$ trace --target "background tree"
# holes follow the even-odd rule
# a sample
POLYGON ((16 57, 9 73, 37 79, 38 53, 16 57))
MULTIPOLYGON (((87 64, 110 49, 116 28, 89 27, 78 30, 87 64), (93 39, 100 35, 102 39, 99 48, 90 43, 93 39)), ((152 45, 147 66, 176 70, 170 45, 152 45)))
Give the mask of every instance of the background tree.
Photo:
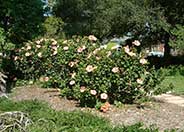
POLYGON ((66 24, 65 29, 69 34, 77 34, 86 35, 93 34, 100 38, 108 37, 110 36, 117 35, 121 36, 128 32, 132 32, 136 36, 144 36, 146 39, 146 35, 150 37, 155 35, 164 28, 166 28, 166 24, 164 18, 162 17, 162 13, 159 9, 151 7, 149 1, 125 0, 66 0, 57 0, 57 3, 54 9, 54 13, 57 17, 61 17, 66 24))
POLYGON ((9 0, 3 1, 5 0, 0 0, 0 27, 2 27, 5 31, 6 32, 8 37, 10 38, 13 43, 19 43, 33 38, 39 35, 42 31, 41 25, 44 19, 43 14, 43 2, 42 4, 41 0, 25 0, 27 1, 19 0, 9 0))

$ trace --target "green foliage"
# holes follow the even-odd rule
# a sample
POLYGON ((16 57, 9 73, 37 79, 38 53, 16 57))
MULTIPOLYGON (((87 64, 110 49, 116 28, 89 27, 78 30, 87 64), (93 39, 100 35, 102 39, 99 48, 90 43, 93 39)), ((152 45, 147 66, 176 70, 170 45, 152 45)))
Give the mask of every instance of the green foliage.
POLYGON ((10 100, 0 98, 0 113, 8 111, 21 111, 28 114, 28 115, 33 122, 33 124, 29 125, 26 129, 26 131, 41 132, 56 132, 60 131, 75 132, 81 131, 82 132, 136 132, 158 132, 159 130, 153 127, 147 128, 143 128, 141 123, 138 123, 134 125, 128 126, 112 126, 109 121, 108 121, 103 118, 98 117, 84 112, 79 111, 71 112, 55 111, 50 108, 47 104, 36 101, 29 101, 13 102, 10 100))
POLYGON ((15 46, 15 45, 9 42, 8 41, 5 34, 4 30, 1 28, 0 29, 0 71, 3 70, 5 70, 7 66, 8 66, 10 61, 11 51, 14 50, 15 46))
POLYGON ((45 35, 51 37, 59 36, 57 37, 61 36, 60 37, 64 35, 63 30, 64 23, 61 18, 57 18, 57 17, 52 16, 47 18, 46 19, 43 25, 43 26, 45 29, 45 35))
POLYGON ((147 26, 146 28, 146 23, 149 24, 149 29, 152 34, 149 34, 149 37, 155 35, 154 33, 159 31, 167 25, 162 17, 162 13, 156 8, 152 8, 147 2, 134 0, 97 0, 93 1, 89 0, 69 0, 65 1, 61 0, 57 0, 57 3, 54 9, 54 13, 55 13, 57 17, 61 17, 66 24, 65 28, 67 33, 72 34, 91 34, 91 33, 100 38, 107 37, 111 36, 115 34, 118 35, 122 35, 127 32, 133 32, 137 36, 141 34, 145 36, 148 31, 147 26))
POLYGON ((0 0, 0 27, 2 27, 10 38, 12 42, 17 43, 23 42, 33 38, 37 36, 41 33, 41 25, 43 21, 43 2, 42 4, 41 0, 28 0, 24 1, 20 0, 9 0, 3 1, 5 0, 0 0))
POLYGON ((172 48, 180 49, 178 50, 183 51, 184 49, 184 26, 180 25, 177 25, 176 28, 174 28, 171 32, 173 36, 173 40, 171 37, 170 42, 170 44, 169 42, 170 46, 174 47, 172 48))
POLYGON ((81 105, 86 106, 94 107, 99 102, 104 102, 109 101, 112 103, 116 100, 125 103, 132 103, 133 101, 151 94, 155 92, 160 93, 162 89, 155 89, 155 86, 161 82, 162 78, 161 74, 156 72, 154 68, 148 68, 147 61, 144 57, 142 53, 137 53, 135 45, 123 47, 114 46, 110 49, 105 46, 99 47, 99 43, 93 35, 86 37, 78 37, 74 36, 72 39, 66 40, 62 40, 57 41, 53 39, 48 39, 44 38, 31 42, 26 43, 25 46, 20 49, 14 59, 17 70, 21 71, 23 74, 25 79, 38 79, 42 82, 44 87, 56 87, 61 89, 62 95, 67 97, 76 99, 80 101, 81 105))
POLYGON ((164 16, 166 17, 167 22, 174 26, 174 25, 179 24, 183 24, 184 22, 184 12, 183 8, 184 4, 183 0, 174 0, 176 1, 169 0, 165 1, 167 0, 155 0, 150 2, 152 2, 152 6, 153 5, 158 7, 159 5, 164 12, 164 16))

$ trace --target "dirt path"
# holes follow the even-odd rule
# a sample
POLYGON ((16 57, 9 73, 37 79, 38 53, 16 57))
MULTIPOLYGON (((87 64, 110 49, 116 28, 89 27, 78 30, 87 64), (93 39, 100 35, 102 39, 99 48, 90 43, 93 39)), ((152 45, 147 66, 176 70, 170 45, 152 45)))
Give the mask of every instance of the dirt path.
POLYGON ((146 104, 143 108, 139 108, 138 109, 136 105, 126 105, 121 108, 118 108, 111 106, 111 109, 106 113, 99 112, 94 109, 90 109, 77 107, 77 102, 73 101, 71 101, 59 97, 59 92, 55 90, 51 90, 43 89, 33 86, 23 87, 14 89, 14 91, 10 98, 17 101, 24 100, 35 99, 42 100, 48 102, 53 109, 60 110, 70 111, 77 110, 86 110, 98 115, 99 115, 108 119, 114 124, 120 124, 129 125, 134 124, 138 122, 143 122, 146 126, 155 125, 160 128, 160 130, 168 129, 177 128, 181 130, 184 130, 184 107, 182 107, 178 105, 165 102, 150 102, 146 104))
POLYGON ((178 105, 179 106, 184 107, 184 98, 179 96, 177 96, 170 94, 163 94, 161 95, 160 95, 153 97, 157 100, 158 100, 169 103, 178 105))

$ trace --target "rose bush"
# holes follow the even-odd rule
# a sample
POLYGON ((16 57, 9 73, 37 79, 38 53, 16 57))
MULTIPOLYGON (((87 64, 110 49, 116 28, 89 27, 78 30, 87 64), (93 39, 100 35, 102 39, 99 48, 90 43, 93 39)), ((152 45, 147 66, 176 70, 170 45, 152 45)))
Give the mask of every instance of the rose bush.
POLYGON ((66 40, 61 39, 57 41, 53 39, 49 39, 43 38, 39 40, 32 42, 28 42, 25 46, 18 50, 17 54, 14 58, 17 70, 21 71, 26 79, 31 79, 40 80, 44 87, 56 87, 61 89, 61 94, 70 98, 76 99, 80 101, 81 105, 85 106, 89 106, 93 107, 100 102, 103 103, 107 102, 114 103, 114 101, 119 101, 123 103, 132 103, 136 100, 156 92, 161 92, 161 89, 155 87, 162 79, 158 72, 156 72, 154 68, 148 68, 148 61, 144 57, 143 53, 137 53, 136 47, 140 45, 140 41, 134 41, 132 45, 118 46, 114 46, 110 48, 106 46, 101 46, 96 37, 91 35, 88 37, 84 37, 74 36, 72 39, 66 40))

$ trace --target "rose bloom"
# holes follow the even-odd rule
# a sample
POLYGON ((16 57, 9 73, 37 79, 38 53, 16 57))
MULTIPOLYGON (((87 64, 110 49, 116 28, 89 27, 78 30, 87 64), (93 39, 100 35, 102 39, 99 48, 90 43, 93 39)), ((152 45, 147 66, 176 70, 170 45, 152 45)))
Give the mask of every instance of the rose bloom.
POLYGON ((41 48, 41 45, 37 44, 39 45, 36 45, 37 48, 41 48))
POLYGON ((96 90, 90 90, 91 95, 96 95, 97 94, 96 90))
POLYGON ((136 80, 138 84, 143 84, 143 80, 140 78, 139 78, 136 80))
POLYGON ((39 59, 40 58, 42 57, 42 53, 40 51, 38 54, 39 59))
POLYGON ((130 56, 136 56, 136 53, 132 52, 131 52, 126 53, 130 56))
POLYGON ((94 50, 93 53, 93 54, 97 54, 98 51, 100 51, 100 48, 98 48, 94 50))
POLYGON ((70 74, 71 76, 71 78, 75 78, 76 74, 75 72, 70 74))
POLYGON ((39 40, 35 41, 37 44, 41 44, 39 43, 42 41, 39 40))
MULTIPOLYGON (((44 40, 44 38, 42 38, 41 37, 40 42, 43 42, 44 40)), ((46 39, 45 38, 45 40, 46 40, 46 39)))
POLYGON ((100 60, 101 58, 100 57, 96 57, 96 60, 100 60))
POLYGON ((148 62, 146 59, 142 58, 142 60, 141 58, 139 62, 142 64, 147 64, 148 62))
POLYGON ((90 41, 97 41, 97 38, 93 35, 89 35, 88 38, 90 41))
POLYGON ((14 76, 13 81, 16 81, 17 79, 17 77, 15 77, 14 76))
POLYGON ((50 81, 49 80, 49 77, 45 77, 44 80, 46 82, 50 81))
POLYGON ((31 55, 28 51, 27 53, 26 51, 25 56, 27 56, 27 57, 31 55))
POLYGON ((63 47, 63 50, 67 51, 69 48, 70 47, 67 46, 63 47))
POLYGON ((107 57, 109 57, 112 53, 113 52, 109 51, 107 53, 107 57))
POLYGON ((14 61, 18 60, 18 56, 15 56, 14 59, 14 61))
POLYGON ((84 46, 81 47, 80 46, 77 50, 78 53, 80 53, 87 48, 84 46))
POLYGON ((73 80, 69 82, 70 85, 74 85, 75 83, 75 81, 73 80))
POLYGON ((114 67, 112 70, 113 73, 118 73, 119 71, 119 67, 114 67))
POLYGON ((87 48, 85 47, 87 46, 83 45, 82 48, 84 50, 87 48))
POLYGON ((103 93, 100 95, 101 99, 102 99, 106 100, 108 97, 109 96, 105 93, 103 93))
POLYGON ((93 67, 92 65, 88 65, 86 68, 87 73, 88 72, 91 72, 98 67, 93 67))
POLYGON ((31 46, 29 44, 26 49, 26 50, 30 50, 31 48, 31 46))
POLYGON ((53 43, 52 41, 52 45, 56 45, 57 43, 58 42, 54 39, 52 39, 53 43))
POLYGON ((57 50, 56 49, 53 53, 53 55, 56 55, 57 54, 57 50))
POLYGON ((133 41, 132 44, 136 46, 140 46, 140 42, 137 40, 133 41))
POLYGON ((85 86, 81 86, 80 89, 81 94, 82 93, 86 91, 86 87, 85 86))
POLYGON ((126 53, 129 53, 130 51, 129 46, 125 46, 124 49, 126 53))
POLYGON ((79 47, 77 50, 78 53, 81 53, 83 50, 83 48, 79 47))
POLYGON ((57 50, 57 46, 52 46, 53 51, 54 50, 57 50))
POLYGON ((91 52, 87 57, 88 60, 92 55, 91 52))
POLYGON ((69 62, 68 66, 69 65, 71 67, 72 67, 76 64, 74 63, 76 62, 73 61, 69 62))

